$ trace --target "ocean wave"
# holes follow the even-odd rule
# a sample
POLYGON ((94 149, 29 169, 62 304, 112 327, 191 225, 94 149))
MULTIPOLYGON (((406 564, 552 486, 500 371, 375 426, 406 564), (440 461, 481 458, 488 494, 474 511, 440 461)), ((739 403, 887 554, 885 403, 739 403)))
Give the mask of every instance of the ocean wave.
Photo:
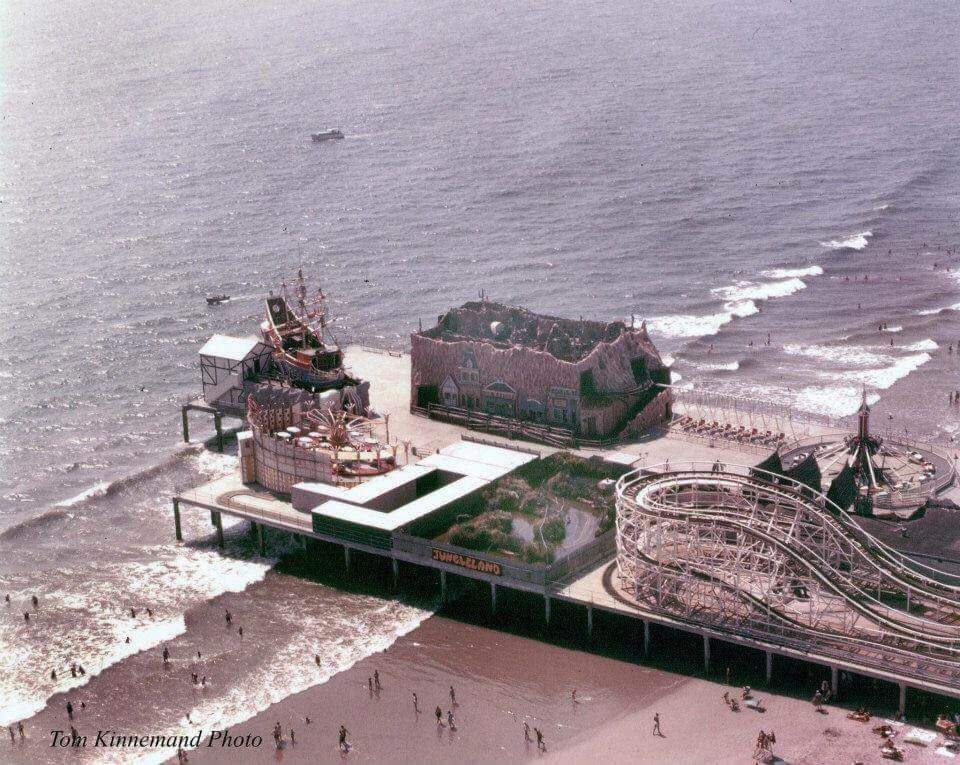
POLYGON ((822 275, 824 271, 822 267, 817 265, 813 265, 805 268, 787 269, 782 268, 762 271, 761 275, 767 278, 774 279, 788 279, 822 275))
POLYGON ((731 362, 700 362, 696 364, 697 367, 706 371, 736 371, 740 369, 740 360, 735 360, 731 362))
POLYGON ((935 315, 945 311, 960 311, 960 302, 952 305, 938 308, 918 310, 916 315, 925 316, 935 315))
MULTIPOLYGON (((808 386, 800 390, 796 396, 793 405, 800 410, 820 415, 837 418, 848 416, 856 412, 861 404, 862 389, 851 386, 840 386, 836 387, 822 386, 808 386)), ((867 398, 868 403, 872 405, 881 398, 876 394, 870 394, 867 398)))
POLYGON ((825 242, 820 242, 821 246, 838 250, 844 249, 863 250, 869 243, 869 239, 873 236, 870 230, 851 235, 844 239, 836 239, 825 242))
POLYGON ((160 546, 151 551, 156 558, 148 563, 130 562, 122 565, 93 563, 88 569, 60 571, 54 591, 39 591, 44 615, 44 650, 38 650, 38 644, 16 633, 20 625, 0 624, 0 643, 5 649, 0 655, 0 726, 20 720, 44 708, 52 695, 83 685, 110 666, 134 654, 157 647, 185 631, 184 612, 188 608, 226 592, 238 592, 261 580, 278 559, 225 557, 215 551, 184 546, 160 546), (62 666, 72 660, 84 665, 87 675, 74 678, 62 666), (150 604, 155 617, 148 617, 143 606, 135 618, 129 611, 130 604, 150 604), (50 666, 58 668, 58 680, 50 679, 50 666))
MULTIPOLYGON (((302 615, 292 635, 280 646, 272 651, 271 658, 219 694, 203 700, 186 715, 178 721, 176 730, 167 730, 166 735, 180 735, 194 732, 199 728, 210 730, 236 726, 290 696, 326 682, 365 658, 388 649, 396 640, 417 628, 432 612, 393 601, 386 601, 370 596, 355 596, 358 600, 346 610, 327 611, 322 614, 304 615, 299 604, 289 604, 289 612, 302 615), (301 671, 291 671, 291 667, 303 667, 305 658, 316 655, 322 660, 318 667, 312 663, 301 671)), ((170 759, 169 749, 141 751, 132 760, 127 753, 106 753, 97 763, 136 763, 140 765, 159 764, 170 759)))
POLYGON ((903 330, 903 326, 899 325, 895 325, 891 326, 888 326, 881 331, 892 333, 898 333, 903 330))
POLYGON ((806 288, 806 283, 796 276, 778 281, 768 282, 755 282, 743 281, 731 286, 716 288, 710 292, 731 301, 759 301, 788 296, 806 288))
POLYGON ((647 320, 647 324, 650 331, 668 338, 694 338, 717 334, 723 326, 729 323, 735 318, 741 318, 758 313, 759 309, 754 301, 749 300, 728 303, 724 307, 724 311, 708 315, 679 314, 656 317, 647 320))
POLYGON ((854 346, 840 346, 787 344, 782 347, 785 354, 802 356, 834 364, 858 366, 876 366, 894 361, 894 357, 884 353, 879 353, 864 347, 854 346))
POLYGON ((904 346, 902 346, 902 349, 909 352, 931 352, 936 350, 939 348, 939 344, 935 341, 928 338, 912 344, 904 346))
POLYGON ((69 508, 83 503, 91 499, 105 496, 111 488, 111 482, 98 482, 71 498, 64 500, 55 504, 54 507, 63 508, 69 508))
POLYGON ((36 516, 32 517, 20 522, 0 531, 0 540, 8 541, 13 539, 25 532, 33 529, 42 528, 49 524, 70 516, 65 507, 56 507, 36 516))
POLYGON ((923 352, 900 358, 891 365, 872 369, 854 370, 842 373, 823 373, 823 377, 845 382, 856 381, 864 385, 879 389, 888 389, 895 383, 918 369, 931 359, 930 353, 923 352))

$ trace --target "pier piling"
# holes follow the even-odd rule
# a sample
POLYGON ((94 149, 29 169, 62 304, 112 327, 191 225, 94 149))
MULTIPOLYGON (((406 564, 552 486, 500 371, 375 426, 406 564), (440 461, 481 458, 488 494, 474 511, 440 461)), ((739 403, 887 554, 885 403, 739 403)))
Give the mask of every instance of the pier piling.
POLYGON ((703 637, 704 667, 705 674, 709 674, 710 668, 710 663, 711 655, 710 650, 711 648, 709 636, 705 635, 703 637))
POLYGON ((495 582, 491 581, 490 583, 491 603, 491 614, 495 616, 497 609, 497 586, 495 582))
POLYGON ((442 569, 440 571, 441 599, 441 605, 446 603, 447 597, 447 584, 446 571, 442 569))
POLYGON ((392 566, 392 572, 393 588, 395 591, 398 587, 399 573, 399 561, 397 558, 393 558, 391 562, 392 566))
POLYGON ((184 443, 189 443, 189 431, 188 410, 187 406, 181 406, 182 430, 182 434, 184 443))
POLYGON ((835 665, 830 667, 831 671, 831 697, 836 699, 838 692, 838 669, 835 665))
POLYGON ((644 657, 649 657, 650 653, 650 645, 651 641, 650 630, 650 624, 648 620, 643 620, 643 630, 644 652, 644 657))
POLYGON ((345 570, 349 572, 351 565, 351 552, 350 548, 345 545, 344 548, 344 560, 345 570))
POLYGON ((901 717, 905 716, 906 696, 907 687, 905 683, 901 682, 899 685, 899 693, 898 712, 901 717))
POLYGON ((218 548, 222 549, 225 547, 225 543, 222 525, 222 518, 219 511, 212 511, 211 515, 213 523, 217 531, 218 548))
POLYGON ((551 614, 551 599, 549 595, 545 595, 544 601, 545 615, 545 622, 548 626, 550 624, 551 614))
POLYGON ((593 628, 593 604, 591 600, 587 607, 587 634, 588 638, 592 638, 593 628))
POLYGON ((262 523, 253 524, 256 526, 258 542, 259 553, 261 557, 265 557, 266 550, 265 549, 265 535, 264 526, 262 523))
POLYGON ((768 685, 771 683, 773 666, 774 654, 770 651, 765 651, 765 680, 768 685))
POLYGON ((181 521, 180 513, 179 500, 177 499, 173 499, 173 509, 175 525, 175 536, 177 541, 183 541, 181 521))
POLYGON ((222 418, 219 412, 214 412, 214 419, 217 441, 218 452, 223 453, 224 447, 222 425, 222 418))

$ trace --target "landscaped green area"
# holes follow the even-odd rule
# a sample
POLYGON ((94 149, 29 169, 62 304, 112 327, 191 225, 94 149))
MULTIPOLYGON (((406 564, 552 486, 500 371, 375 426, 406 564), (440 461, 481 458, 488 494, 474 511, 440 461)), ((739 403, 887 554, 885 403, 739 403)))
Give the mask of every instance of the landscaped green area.
POLYGON ((587 459, 566 452, 560 452, 543 459, 533 461, 488 486, 473 512, 460 514, 455 521, 437 540, 474 550, 509 556, 531 563, 550 563, 557 557, 577 549, 613 527, 615 516, 613 481, 627 471, 624 467, 604 462, 598 456, 587 459))

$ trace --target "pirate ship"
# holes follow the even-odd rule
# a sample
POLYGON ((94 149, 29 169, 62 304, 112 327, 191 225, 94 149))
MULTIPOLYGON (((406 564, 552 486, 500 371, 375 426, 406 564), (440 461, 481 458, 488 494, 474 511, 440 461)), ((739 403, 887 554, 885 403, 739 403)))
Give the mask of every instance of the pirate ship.
POLYGON ((281 376, 297 384, 320 391, 356 384, 345 372, 343 353, 334 339, 333 344, 327 344, 326 333, 328 318, 325 295, 321 287, 310 297, 301 267, 291 294, 286 282, 282 283, 280 294, 271 293, 266 299, 266 319, 261 325, 261 334, 264 342, 273 349, 274 363, 281 376))

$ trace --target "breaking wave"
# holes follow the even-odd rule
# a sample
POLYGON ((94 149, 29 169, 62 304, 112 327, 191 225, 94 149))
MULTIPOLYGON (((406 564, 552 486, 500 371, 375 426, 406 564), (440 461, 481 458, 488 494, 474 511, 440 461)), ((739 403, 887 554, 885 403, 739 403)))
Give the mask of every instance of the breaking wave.
POLYGON ((822 275, 824 271, 822 267, 817 265, 813 265, 805 268, 789 269, 772 269, 760 272, 762 276, 772 279, 788 279, 822 275))
POLYGON ((820 242, 821 246, 837 250, 847 249, 860 250, 864 249, 869 243, 869 239, 873 236, 870 230, 851 235, 844 239, 835 239, 825 242, 820 242))
POLYGON ((789 344, 782 347, 785 354, 796 355, 836 364, 856 366, 874 366, 894 362, 894 357, 858 346, 837 346, 815 345, 805 346, 797 344, 789 344))
POLYGON ((909 345, 903 346, 903 350, 911 352, 931 352, 936 350, 939 348, 939 344, 935 341, 929 338, 909 345))
MULTIPOLYGON (((835 418, 848 416, 856 412, 860 406, 862 393, 861 389, 853 386, 808 386, 799 391, 793 403, 796 408, 811 413, 825 415, 835 418)), ((871 406, 881 398, 876 394, 869 394, 866 399, 871 406)))
POLYGON ((716 335, 722 327, 731 322, 735 318, 741 318, 758 313, 759 309, 753 299, 728 303, 724 307, 724 311, 709 315, 701 316, 690 314, 682 314, 654 317, 647 321, 648 327, 651 331, 668 338, 692 338, 710 335, 716 335))
POLYGON ((888 389, 895 383, 918 369, 931 359, 930 353, 922 352, 900 358, 888 366, 870 369, 856 370, 840 373, 823 373, 823 377, 849 383, 853 381, 878 389, 888 389))

